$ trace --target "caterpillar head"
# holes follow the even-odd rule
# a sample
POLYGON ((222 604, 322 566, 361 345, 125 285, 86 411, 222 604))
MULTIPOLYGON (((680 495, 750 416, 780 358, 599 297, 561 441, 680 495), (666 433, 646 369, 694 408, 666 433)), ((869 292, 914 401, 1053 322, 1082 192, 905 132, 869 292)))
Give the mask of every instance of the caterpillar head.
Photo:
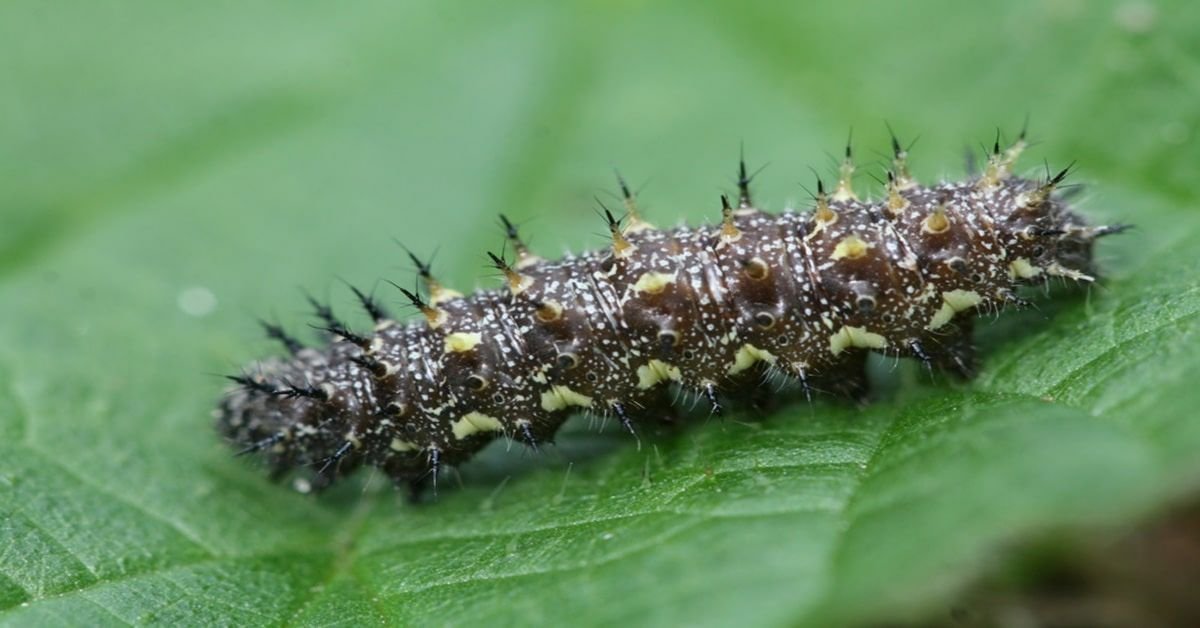
POLYGON ((1062 199, 1053 195, 1054 190, 1069 171, 1065 170, 1044 182, 1022 181, 1013 197, 1013 211, 1008 215, 1016 237, 1009 244, 1010 276, 1019 283, 1043 282, 1047 277, 1061 277, 1076 281, 1090 282, 1094 280, 1095 270, 1093 248, 1097 238, 1127 230, 1128 225, 1091 226, 1062 199))

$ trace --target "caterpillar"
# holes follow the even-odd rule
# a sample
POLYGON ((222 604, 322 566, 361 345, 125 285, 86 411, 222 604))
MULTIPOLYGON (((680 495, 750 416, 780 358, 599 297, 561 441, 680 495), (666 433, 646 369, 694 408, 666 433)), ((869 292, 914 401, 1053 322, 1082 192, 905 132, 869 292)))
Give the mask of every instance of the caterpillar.
POLYGON ((1063 184, 1072 166, 1044 178, 1021 178, 1012 169, 1027 144, 1024 132, 1002 151, 998 135, 982 169, 963 181, 923 186, 909 173, 908 150, 894 137, 883 197, 860 201, 851 183, 855 165, 849 144, 831 192, 819 178, 811 209, 770 214, 755 207, 745 159, 739 159, 736 198, 721 197, 721 222, 696 228, 657 229, 645 220, 629 187, 617 174, 625 211, 620 217, 603 208, 612 243, 605 249, 552 261, 540 258, 526 246, 513 223, 501 217, 513 255, 488 253, 505 286, 465 296, 438 282, 427 263, 410 254, 425 289, 409 290, 393 283, 424 319, 404 324, 392 318, 375 297, 350 286, 375 327, 369 332, 352 331, 328 306, 308 297, 329 343, 309 348, 276 324, 263 322, 267 335, 281 343, 289 355, 261 360, 234 376, 216 411, 218 431, 244 454, 263 453, 274 477, 305 469, 304 487, 318 490, 364 465, 375 466, 418 496, 447 466, 462 464, 496 437, 513 438, 534 449, 550 441, 568 416, 581 411, 612 418, 636 437, 640 422, 667 414, 682 390, 720 414, 726 404, 753 403, 764 395, 764 381, 780 382, 794 396, 824 393, 856 399, 866 395, 865 361, 868 352, 918 359, 926 368, 969 377, 975 367, 971 333, 975 315, 1029 304, 1018 295, 1018 286, 1058 278, 1075 283, 1094 282, 1093 245, 1098 237, 1121 232, 1127 225, 1090 226, 1069 207, 1063 184))

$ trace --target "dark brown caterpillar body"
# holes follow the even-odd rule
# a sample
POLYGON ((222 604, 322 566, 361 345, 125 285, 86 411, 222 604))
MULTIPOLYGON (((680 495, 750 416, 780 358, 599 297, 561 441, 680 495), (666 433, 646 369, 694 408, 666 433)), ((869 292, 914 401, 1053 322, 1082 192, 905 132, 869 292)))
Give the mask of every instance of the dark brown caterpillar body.
POLYGON ((218 430, 247 452, 263 451, 278 475, 295 468, 310 468, 318 488, 364 464, 376 465, 398 482, 418 486, 437 477, 438 468, 463 462, 501 434, 535 447, 551 438, 569 415, 583 410, 611 417, 628 428, 665 410, 681 388, 709 401, 717 411, 724 400, 748 396, 769 376, 788 381, 796 392, 860 396, 865 392, 864 362, 867 351, 917 358, 931 368, 947 368, 967 376, 972 368, 971 321, 976 313, 1022 303, 1013 290, 1020 284, 1054 277, 1091 282, 1092 241, 1121 227, 1089 227, 1053 194, 1067 172, 1038 181, 1014 177, 1010 169, 1025 143, 1022 138, 1003 153, 997 144, 983 174, 966 182, 923 187, 909 176, 899 143, 883 200, 861 203, 851 189, 849 148, 838 186, 830 195, 819 187, 814 209, 805 213, 766 214, 753 207, 743 164, 737 205, 724 201, 722 223, 710 227, 657 230, 640 218, 626 187, 627 221, 608 218, 613 240, 610 249, 548 262, 531 255, 505 220, 518 257, 511 263, 493 255, 508 288, 464 297, 443 287, 419 264, 429 298, 404 291, 427 319, 421 324, 397 324, 370 298, 355 290, 376 324, 371 334, 351 332, 324 306, 313 304, 334 340, 324 348, 306 348, 277 327, 267 324, 268 334, 282 341, 292 355, 255 364, 224 397, 218 411, 218 430))

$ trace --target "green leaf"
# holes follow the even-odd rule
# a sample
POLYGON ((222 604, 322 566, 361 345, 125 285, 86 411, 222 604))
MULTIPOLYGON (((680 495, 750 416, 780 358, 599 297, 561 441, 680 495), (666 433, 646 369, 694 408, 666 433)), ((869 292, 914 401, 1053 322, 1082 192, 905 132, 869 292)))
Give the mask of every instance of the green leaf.
POLYGON ((1004 555, 1009 543, 1050 528, 1124 524, 1197 487, 1200 272, 1200 222, 1194 176, 1200 161, 1200 54, 1196 5, 1180 0, 1148 8, 1136 3, 890 3, 867 15, 841 3, 780 8, 773 3, 514 3, 466 8, 442 3, 72 3, 9 2, 0 8, 0 166, 5 183, 0 205, 0 537, 0 624, 497 623, 818 625, 942 612, 954 591, 1004 555), (1137 230, 1100 245, 1107 279, 1086 293, 1055 291, 1039 308, 982 325, 983 371, 971 384, 932 382, 910 365, 880 364, 881 398, 863 411, 830 402, 788 407, 762 420, 738 417, 645 436, 640 449, 615 429, 578 422, 543 456, 491 448, 430 506, 410 507, 371 474, 314 499, 277 486, 217 441, 208 416, 226 373, 274 349, 255 330, 256 314, 302 326, 301 286, 333 295, 341 311, 352 307, 335 276, 363 285, 409 274, 392 235, 436 260, 452 283, 469 288, 500 236, 492 218, 501 211, 521 221, 542 251, 597 246, 603 227, 590 210, 614 163, 640 185, 650 215, 660 223, 716 217, 718 190, 730 188, 739 141, 762 172, 757 195, 775 209, 804 200, 809 164, 824 172, 852 124, 860 154, 886 148, 885 118, 906 138, 922 137, 913 154, 919 176, 957 175, 962 148, 990 139, 997 123, 1013 133, 1028 112, 1039 145, 1028 164, 1078 162, 1090 216, 1137 223, 1137 230))

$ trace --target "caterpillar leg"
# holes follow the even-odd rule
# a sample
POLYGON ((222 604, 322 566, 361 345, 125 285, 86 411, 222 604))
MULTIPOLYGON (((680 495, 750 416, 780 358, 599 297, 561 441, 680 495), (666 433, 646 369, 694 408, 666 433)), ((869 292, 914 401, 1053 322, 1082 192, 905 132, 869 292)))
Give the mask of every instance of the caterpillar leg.
POLYGON ((906 347, 910 356, 921 361, 927 370, 948 372, 957 377, 965 380, 973 377, 977 369, 977 354, 973 341, 973 320, 965 318, 959 321, 943 335, 921 340, 913 339, 908 342, 906 347))
POLYGON ((829 395, 851 400, 859 404, 866 404, 870 390, 866 367, 868 353, 862 351, 844 353, 837 362, 813 368, 802 362, 787 363, 782 361, 775 366, 787 377, 790 384, 782 394, 773 394, 772 402, 787 401, 803 399, 811 404, 815 398, 821 395, 829 395))
POLYGON ((420 503, 432 484, 432 479, 428 476, 423 476, 418 478, 404 481, 397 486, 405 491, 407 501, 411 504, 416 504, 420 503))
POLYGON ((820 373, 817 388, 828 392, 836 396, 848 399, 858 404, 866 404, 869 398, 869 384, 866 367, 868 354, 864 351, 857 351, 845 356, 841 362, 831 369, 820 373))

